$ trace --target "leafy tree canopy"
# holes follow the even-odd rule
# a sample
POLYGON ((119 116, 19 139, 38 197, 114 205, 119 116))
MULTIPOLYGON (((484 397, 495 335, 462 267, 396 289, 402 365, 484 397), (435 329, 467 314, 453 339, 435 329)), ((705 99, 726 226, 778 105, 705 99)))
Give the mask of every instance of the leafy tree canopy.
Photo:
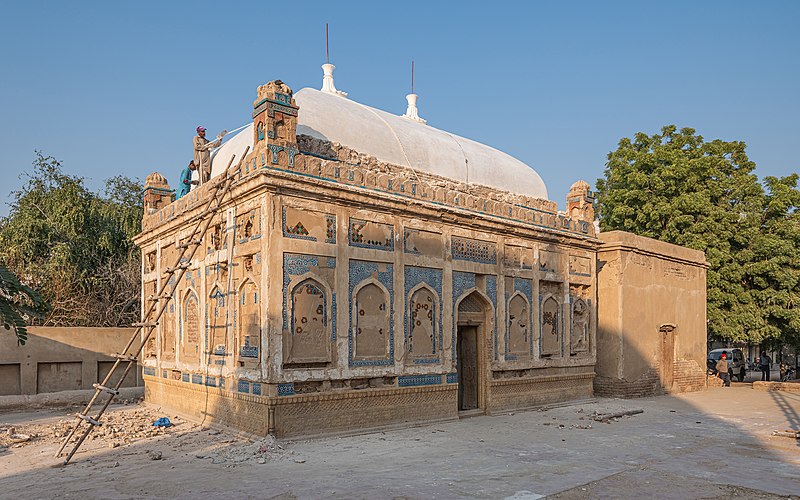
POLYGON ((142 187, 138 182, 120 175, 107 180, 104 194, 93 193, 85 187, 83 179, 65 174, 59 161, 38 153, 23 189, 12 193, 14 199, 8 216, 0 220, 0 263, 16 274, 25 285, 39 291, 52 308, 41 324, 52 326, 125 326, 138 319, 140 286, 140 255, 131 238, 139 232, 142 215, 142 187))
POLYGON ((709 265, 707 276, 709 334, 713 337, 738 341, 760 342, 770 339, 796 339, 800 330, 800 265, 795 250, 800 235, 796 210, 800 203, 796 174, 780 179, 768 177, 762 186, 753 172, 756 165, 747 158, 744 142, 706 141, 691 128, 678 129, 674 125, 664 127, 658 135, 636 134, 633 139, 623 138, 615 151, 609 153, 604 177, 597 181, 597 209, 602 230, 622 230, 704 251, 709 265))
POLYGON ((0 264, 0 322, 6 330, 13 330, 20 345, 24 345, 27 339, 27 324, 31 319, 43 317, 50 308, 36 291, 20 283, 15 275, 0 264))

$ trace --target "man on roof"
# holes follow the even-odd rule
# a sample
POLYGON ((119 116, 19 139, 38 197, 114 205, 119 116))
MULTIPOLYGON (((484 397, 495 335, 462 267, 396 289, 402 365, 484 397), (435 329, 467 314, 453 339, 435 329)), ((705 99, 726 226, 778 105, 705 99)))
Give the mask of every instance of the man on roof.
POLYGON ((218 137, 213 141, 208 141, 205 137, 206 133, 206 129, 201 126, 196 127, 197 136, 193 137, 194 158, 194 162, 200 173, 200 183, 202 184, 210 180, 211 174, 211 166, 210 153, 211 149, 219 146, 222 136, 218 137))

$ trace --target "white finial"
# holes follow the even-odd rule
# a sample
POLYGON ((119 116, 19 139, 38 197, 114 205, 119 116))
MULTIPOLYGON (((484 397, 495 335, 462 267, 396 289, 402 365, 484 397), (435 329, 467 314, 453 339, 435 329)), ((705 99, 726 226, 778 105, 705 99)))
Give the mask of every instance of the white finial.
POLYGON ((321 90, 323 92, 343 97, 347 97, 347 93, 336 89, 334 83, 333 75, 333 71, 335 68, 334 64, 327 63, 322 65, 322 68, 324 73, 323 80, 323 84, 321 90))
POLYGON ((426 120, 419 117, 418 110, 416 103, 418 98, 418 94, 410 93, 406 97, 408 104, 407 110, 403 116, 407 118, 418 122, 426 125, 426 120))

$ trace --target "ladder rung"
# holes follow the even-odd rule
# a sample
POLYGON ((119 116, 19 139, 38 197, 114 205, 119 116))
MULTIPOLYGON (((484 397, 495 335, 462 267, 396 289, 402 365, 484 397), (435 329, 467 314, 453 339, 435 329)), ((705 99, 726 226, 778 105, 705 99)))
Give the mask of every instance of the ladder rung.
POLYGON ((89 416, 78 413, 77 416, 79 418, 94 426, 102 426, 102 423, 95 419, 89 416))
POLYGON ((96 383, 92 385, 95 389, 100 391, 115 395, 119 395, 119 391, 115 389, 104 386, 98 383, 96 383))
POLYGON ((111 357, 126 361, 136 362, 137 361, 137 357, 133 355, 127 355, 118 353, 114 353, 116 354, 111 355, 111 357))
POLYGON ((158 322, 138 322, 136 323, 132 323, 131 327, 155 328, 158 324, 158 322))
POLYGON ((179 245, 179 248, 184 248, 182 249, 188 248, 193 245, 198 246, 202 244, 202 240, 191 240, 193 241, 186 242, 179 245))
POLYGON ((169 273, 173 273, 178 270, 182 269, 186 269, 190 267, 191 263, 189 262, 183 262, 174 267, 167 268, 166 272, 169 273))

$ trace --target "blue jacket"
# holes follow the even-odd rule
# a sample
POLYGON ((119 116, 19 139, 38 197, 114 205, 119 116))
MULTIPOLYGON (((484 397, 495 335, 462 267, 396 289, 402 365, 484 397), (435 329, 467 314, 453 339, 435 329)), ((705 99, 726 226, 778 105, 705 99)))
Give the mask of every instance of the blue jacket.
POLYGON ((192 176, 193 171, 187 166, 182 171, 180 177, 179 186, 177 192, 176 199, 179 199, 189 193, 191 188, 192 176))

